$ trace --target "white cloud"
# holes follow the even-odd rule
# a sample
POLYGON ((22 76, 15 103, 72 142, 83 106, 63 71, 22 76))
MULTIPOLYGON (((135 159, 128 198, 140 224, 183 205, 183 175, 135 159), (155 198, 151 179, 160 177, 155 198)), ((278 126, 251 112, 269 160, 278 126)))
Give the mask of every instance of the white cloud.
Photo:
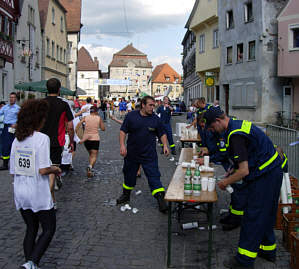
POLYGON ((159 56, 152 59, 148 59, 151 60, 153 65, 153 70, 157 65, 161 64, 168 63, 177 73, 181 75, 183 71, 182 72, 181 58, 179 57, 161 56, 159 56))
POLYGON ((90 44, 80 44, 80 47, 84 46, 89 52, 90 53, 92 57, 98 57, 100 70, 103 72, 107 72, 108 65, 109 65, 112 59, 114 53, 115 53, 120 50, 119 49, 102 46, 94 46, 90 44))

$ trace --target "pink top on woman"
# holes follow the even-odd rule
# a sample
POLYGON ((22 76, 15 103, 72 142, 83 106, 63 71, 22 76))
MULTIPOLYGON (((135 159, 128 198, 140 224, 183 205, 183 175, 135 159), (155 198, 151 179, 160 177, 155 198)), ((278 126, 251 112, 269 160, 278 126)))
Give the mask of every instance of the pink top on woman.
POLYGON ((99 130, 101 118, 99 116, 95 115, 90 115, 85 117, 85 128, 83 137, 82 141, 90 140, 95 141, 99 141, 100 139, 99 133, 98 128, 99 130))

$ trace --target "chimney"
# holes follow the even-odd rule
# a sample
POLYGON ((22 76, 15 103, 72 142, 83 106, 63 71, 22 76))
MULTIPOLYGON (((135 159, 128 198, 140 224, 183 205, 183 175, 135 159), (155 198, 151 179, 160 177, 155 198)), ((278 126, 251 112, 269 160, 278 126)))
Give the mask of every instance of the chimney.
POLYGON ((99 66, 99 62, 97 58, 98 57, 94 57, 94 62, 96 65, 98 70, 99 66))

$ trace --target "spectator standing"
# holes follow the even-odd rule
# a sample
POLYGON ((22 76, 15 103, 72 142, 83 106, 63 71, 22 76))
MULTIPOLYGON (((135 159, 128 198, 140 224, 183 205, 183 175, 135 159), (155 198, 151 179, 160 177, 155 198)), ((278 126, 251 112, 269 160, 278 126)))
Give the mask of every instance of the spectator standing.
POLYGON ((136 184, 136 176, 140 165, 142 166, 148 181, 152 194, 157 200, 161 212, 167 212, 167 206, 164 199, 165 191, 160 180, 160 174, 158 166, 158 159, 156 149, 156 137, 160 138, 164 146, 164 154, 168 155, 169 151, 167 144, 167 140, 163 125, 158 116, 153 113, 155 102, 154 98, 150 96, 145 96, 141 102, 141 109, 133 111, 127 114, 121 127, 120 132, 120 153, 124 158, 124 163, 123 170, 124 176, 123 193, 117 200, 118 204, 126 203, 130 201, 130 194, 136 184), (128 134, 127 146, 125 145, 126 137, 128 134))
POLYGON ((26 232, 23 245, 26 262, 19 268, 32 269, 38 269, 38 265, 41 258, 48 247, 54 235, 56 228, 56 218, 49 186, 49 174, 58 174, 62 172, 59 167, 51 166, 50 153, 50 140, 48 136, 40 132, 48 114, 48 103, 44 100, 29 100, 23 104, 18 116, 16 131, 16 137, 12 146, 10 163, 10 173, 14 175, 14 197, 16 209, 19 210, 26 225, 26 232), (38 240, 36 240, 40 223, 42 228, 42 232, 39 236, 38 240))
MULTIPOLYGON (((163 105, 159 106, 156 112, 161 119, 164 128, 166 132, 167 138, 172 155, 176 155, 175 145, 173 140, 171 122, 171 114, 173 110, 173 109, 170 105, 170 101, 168 97, 166 95, 163 99, 163 105)), ((161 154, 163 154, 163 147, 164 147, 163 143, 160 144, 161 148, 161 154)))
POLYGON ((0 110, 0 116, 4 115, 3 123, 4 121, 4 126, 1 137, 2 139, 2 153, 3 165, 0 169, 1 170, 8 170, 8 165, 10 157, 11 148, 15 135, 14 136, 16 125, 17 119, 17 115, 20 109, 20 108, 16 103, 16 92, 11 92, 9 98, 9 104, 3 106, 0 110))
MULTIPOLYGON (((2 140, 1 136, 4 128, 4 115, 1 115, 0 118, 0 155, 2 158, 2 140)), ((4 103, 6 102, 2 101, 0 103, 0 109, 6 104, 4 103)))
POLYGON ((79 97, 77 95, 74 101, 74 110, 76 113, 80 111, 81 107, 81 105, 79 101, 79 97))
POLYGON ((119 103, 119 107, 120 115, 121 117, 125 115, 127 108, 127 104, 124 98, 121 98, 121 102, 119 103))
POLYGON ((106 121, 106 117, 107 107, 107 101, 101 100, 101 110, 103 114, 103 120, 106 121))
MULTIPOLYGON (((60 90, 61 84, 59 80, 55 78, 52 78, 47 81, 47 85, 48 95, 45 99, 49 105, 49 110, 45 124, 41 131, 43 133, 50 137, 50 157, 53 165, 58 167, 61 165, 61 161, 63 149, 65 142, 65 124, 67 121, 67 128, 70 140, 70 148, 72 153, 74 147, 74 143, 73 115, 70 108, 69 104, 62 99, 58 97, 60 90)), ((54 197, 55 174, 50 174, 49 178, 51 191, 53 200, 56 207, 55 195, 54 197)), ((57 178, 59 182, 60 178, 57 178)))
POLYGON ((129 100, 127 104, 127 108, 128 112, 131 112, 132 110, 132 102, 129 100))

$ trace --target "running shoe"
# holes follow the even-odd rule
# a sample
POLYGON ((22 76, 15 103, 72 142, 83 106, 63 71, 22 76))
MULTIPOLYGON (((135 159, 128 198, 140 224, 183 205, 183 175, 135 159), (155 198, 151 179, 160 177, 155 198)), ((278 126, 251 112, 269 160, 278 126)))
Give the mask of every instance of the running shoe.
POLYGON ((31 261, 29 261, 27 262, 18 268, 23 269, 39 269, 38 266, 31 261))
POLYGON ((59 189, 62 187, 62 180, 61 176, 58 176, 57 174, 56 179, 57 185, 59 189))
POLYGON ((89 167, 87 167, 87 176, 88 178, 92 178, 93 177, 93 173, 91 168, 89 167))

